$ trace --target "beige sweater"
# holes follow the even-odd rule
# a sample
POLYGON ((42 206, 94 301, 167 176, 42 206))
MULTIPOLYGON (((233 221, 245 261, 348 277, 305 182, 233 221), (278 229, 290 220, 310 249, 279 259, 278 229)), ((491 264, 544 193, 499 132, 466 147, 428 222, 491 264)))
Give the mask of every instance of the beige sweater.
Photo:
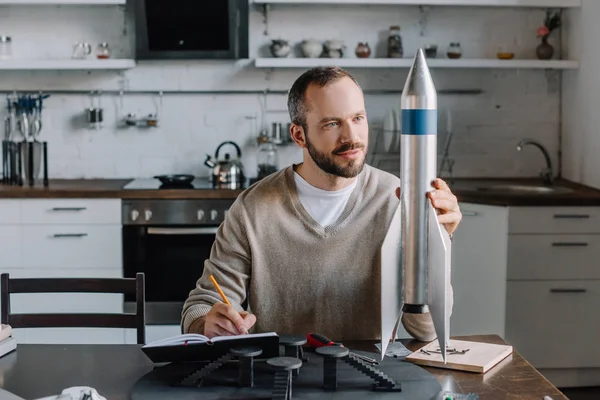
MULTIPOLYGON (((208 277, 212 273, 233 306, 241 312, 243 303, 247 300, 247 310, 255 314, 257 321, 251 332, 275 331, 279 334, 291 334, 304 335, 309 332, 321 333, 335 340, 370 339, 379 341, 381 328, 380 305, 380 267, 377 261, 377 254, 399 202, 394 190, 399 186, 399 179, 393 175, 366 165, 357 178, 358 182, 337 222, 327 227, 320 226, 303 207, 296 192, 292 166, 266 177, 243 192, 231 207, 219 229, 209 259, 205 260, 204 271, 184 304, 182 315, 182 331, 187 334, 193 321, 204 317, 215 302, 222 301, 208 277)), ((416 339, 430 341, 436 337, 430 314, 404 314, 402 320, 405 329, 416 339)))

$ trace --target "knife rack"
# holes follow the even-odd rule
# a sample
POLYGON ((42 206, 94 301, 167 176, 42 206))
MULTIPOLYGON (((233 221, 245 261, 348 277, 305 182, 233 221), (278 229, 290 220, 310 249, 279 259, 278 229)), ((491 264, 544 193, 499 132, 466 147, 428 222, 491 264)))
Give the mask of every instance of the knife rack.
POLYGON ((38 179, 41 168, 43 173, 42 183, 44 187, 48 187, 49 182, 48 175, 48 146, 46 141, 25 141, 17 142, 9 140, 2 140, 2 184, 8 186, 22 186, 26 185, 33 187, 38 179))

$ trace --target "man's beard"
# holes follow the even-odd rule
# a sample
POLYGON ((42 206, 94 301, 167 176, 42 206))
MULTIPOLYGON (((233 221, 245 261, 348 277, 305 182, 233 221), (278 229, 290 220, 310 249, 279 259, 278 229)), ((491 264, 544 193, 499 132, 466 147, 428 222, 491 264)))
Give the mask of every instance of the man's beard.
POLYGON ((326 173, 345 178, 351 178, 355 177, 363 170, 365 162, 367 149, 365 145, 361 143, 345 144, 335 149, 331 154, 337 154, 357 149, 362 149, 365 156, 361 159, 350 160, 346 165, 337 165, 333 159, 333 155, 326 154, 318 151, 312 144, 306 135, 306 139, 307 149, 311 157, 318 167, 326 173))

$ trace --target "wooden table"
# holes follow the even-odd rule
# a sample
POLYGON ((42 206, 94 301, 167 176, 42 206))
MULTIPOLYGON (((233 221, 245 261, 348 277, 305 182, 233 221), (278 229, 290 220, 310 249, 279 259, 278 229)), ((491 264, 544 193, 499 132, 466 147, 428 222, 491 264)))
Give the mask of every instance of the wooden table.
MULTIPOLYGON (((475 393, 479 395, 481 400, 507 400, 544 399, 544 396, 548 396, 554 400, 568 400, 568 398, 543 376, 513 348, 513 354, 508 357, 484 374, 456 371, 446 369, 429 367, 423 367, 436 377, 441 384, 443 389, 455 393, 475 393)), ((457 336, 452 339, 499 344, 507 344, 502 338, 496 335, 477 335, 475 336, 457 336)), ((402 340, 403 344, 412 352, 428 344, 414 340, 402 340)), ((351 343, 358 350, 372 350, 372 346, 358 343, 351 343)))
MULTIPOLYGON (((140 350, 138 345, 75 345, 19 344, 17 350, 0 358, 0 387, 26 399, 34 399, 60 393, 64 388, 75 386, 90 386, 95 388, 109 400, 129 400, 129 394, 136 381, 152 369, 153 365, 140 350)), ((478 393, 481 400, 514 399, 535 399, 542 400, 544 396, 549 396, 554 400, 567 400, 567 398, 516 352, 485 374, 461 372, 436 368, 425 368, 438 379, 444 390, 459 393, 478 393)), ((506 344, 499 336, 469 336, 456 339, 506 344)), ((348 347, 358 350, 375 351, 374 342, 345 342, 348 347)), ((421 342, 406 340, 405 345, 413 352, 425 344, 421 342)))

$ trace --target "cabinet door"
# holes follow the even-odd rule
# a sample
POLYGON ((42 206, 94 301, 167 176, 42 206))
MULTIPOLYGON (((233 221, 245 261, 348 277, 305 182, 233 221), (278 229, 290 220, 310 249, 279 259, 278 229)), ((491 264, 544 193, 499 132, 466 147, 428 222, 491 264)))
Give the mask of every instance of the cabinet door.
POLYGON ((560 234, 516 235, 509 236, 508 267, 508 280, 567 280, 590 279, 600 279, 600 234, 560 234))
POLYGON ((122 268, 122 244, 121 240, 122 230, 121 225, 23 225, 22 230, 22 264, 24 268, 47 268, 51 269, 70 268, 75 269, 122 268))
POLYGON ((600 233, 600 207, 575 206, 538 207, 532 206, 528 207, 522 206, 510 208, 509 228, 510 234, 548 234, 552 233, 563 234, 577 234, 600 233))
POLYGON ((4 199, 0 201, 0 224, 19 224, 21 221, 21 200, 11 199, 4 199))
POLYGON ((536 368, 600 368, 600 348, 597 344, 600 333, 600 314, 597 307, 600 302, 600 281, 596 280, 554 281, 508 281, 506 340, 536 368))
POLYGON ((21 225, 0 225, 0 269, 4 269, 17 268, 21 267, 21 225))
POLYGON ((454 305, 450 322, 451 326, 450 335, 497 334, 504 337, 505 323, 508 223, 508 209, 504 207, 465 203, 460 203, 463 218, 453 237, 452 252, 452 271, 451 280, 454 292, 454 305))
POLYGON ((121 224, 121 199, 86 199, 26 199, 22 201, 21 206, 22 224, 48 224, 71 225, 82 224, 86 225, 105 224, 121 224))

